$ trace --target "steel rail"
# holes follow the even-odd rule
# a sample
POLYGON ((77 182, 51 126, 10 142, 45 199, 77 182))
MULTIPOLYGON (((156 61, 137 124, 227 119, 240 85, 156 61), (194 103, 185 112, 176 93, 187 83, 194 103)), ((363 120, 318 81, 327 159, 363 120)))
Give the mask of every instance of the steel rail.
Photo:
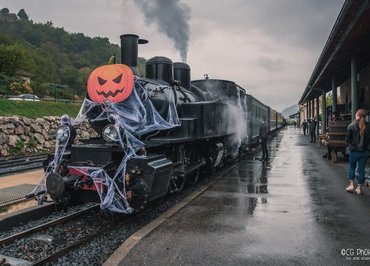
POLYGON ((65 247, 44 258, 39 260, 31 265, 34 266, 39 266, 44 265, 49 262, 52 262, 61 257, 65 255, 72 250, 76 249, 93 240, 94 239, 104 235, 108 232, 112 231, 128 224, 142 215, 144 215, 145 214, 141 212, 139 213, 133 214, 129 216, 127 216, 121 221, 115 224, 108 226, 106 229, 97 231, 77 241, 76 241, 69 245, 65 247))
POLYGON ((72 219, 80 216, 95 209, 99 209, 99 204, 97 204, 93 206, 86 209, 82 210, 76 212, 63 217, 43 224, 38 226, 15 234, 5 238, 1 239, 0 240, 0 246, 2 246, 8 244, 8 243, 28 236, 46 229, 49 227, 56 225, 61 224, 72 219))

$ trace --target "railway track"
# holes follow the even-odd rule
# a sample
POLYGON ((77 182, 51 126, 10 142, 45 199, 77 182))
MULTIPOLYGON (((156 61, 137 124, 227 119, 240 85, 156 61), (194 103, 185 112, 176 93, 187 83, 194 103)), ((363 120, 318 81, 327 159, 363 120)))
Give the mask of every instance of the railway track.
POLYGON ((110 213, 102 213, 98 212, 99 206, 98 204, 88 208, 40 225, 2 239, 0 239, 0 254, 10 257, 12 259, 19 259, 28 261, 30 265, 46 265, 54 262, 59 258, 64 256, 73 250, 77 250, 82 246, 107 233, 129 224, 140 216, 145 214, 139 213, 128 216, 124 216, 110 213))
MULTIPOLYGON (((79 265, 91 265, 104 262, 122 243, 138 230, 149 223, 171 207, 175 205, 187 196, 215 178, 222 176, 223 169, 216 175, 211 175, 202 179, 197 185, 187 187, 180 193, 171 194, 149 208, 139 213, 127 216, 97 211, 93 214, 89 214, 89 211, 83 211, 80 218, 73 218, 76 214, 69 216, 64 215, 61 219, 55 220, 53 222, 35 226, 28 230, 5 237, 6 238, 0 239, 0 256, 7 256, 7 259, 22 260, 17 263, 25 263, 28 265, 65 265, 76 263, 79 265)), ((99 208, 97 205, 91 208, 99 208)))
POLYGON ((102 230, 98 230, 93 232, 90 234, 66 246, 44 258, 39 260, 31 265, 34 266, 39 266, 54 262, 59 258, 64 256, 70 252, 70 251, 79 249, 82 246, 90 242, 99 237, 103 236, 112 231, 117 230, 122 227, 129 224, 140 216, 142 214, 132 214, 134 215, 127 216, 120 221, 116 221, 116 222, 110 225, 109 225, 102 230))
POLYGON ((5 238, 1 239, 0 240, 0 247, 9 243, 29 236, 49 228, 49 227, 61 224, 65 222, 80 216, 88 212, 98 209, 99 205, 95 205, 93 206, 83 210, 78 211, 74 213, 68 215, 49 222, 43 224, 35 227, 15 234, 5 238))
MULTIPOLYGON (((40 248, 36 248, 38 244, 43 249, 48 243, 54 246, 58 246, 57 244, 49 242, 38 241, 38 235, 42 234, 49 236, 51 240, 54 237, 52 232, 58 231, 57 228, 59 228, 59 233, 63 234, 63 231, 70 229, 73 230, 73 225, 68 225, 68 223, 73 223, 78 226, 84 227, 83 221, 86 214, 91 216, 90 220, 96 219, 94 212, 96 213, 99 208, 99 204, 97 204, 87 208, 56 219, 12 235, 4 238, 0 240, 0 252, 1 254, 15 258, 14 254, 9 254, 3 250, 18 250, 19 255, 19 250, 24 252, 27 251, 27 247, 33 240, 33 250, 26 252, 28 257, 36 259, 34 260, 29 260, 31 265, 43 265, 47 262, 51 261, 63 255, 67 252, 74 248, 76 248, 84 243, 99 233, 104 233, 100 230, 82 237, 76 236, 76 241, 69 241, 71 244, 65 245, 63 241, 59 241, 60 248, 56 247, 54 250, 43 253, 46 256, 39 256, 31 253, 40 251, 40 248), (82 218, 80 221, 75 221, 82 218)), ((57 239, 63 239, 61 234, 57 239)), ((16 259, 27 259, 25 257, 16 259)))
POLYGON ((37 155, 33 156, 28 156, 23 158, 1 159, 0 160, 0 176, 13 173, 26 171, 34 169, 41 168, 43 165, 43 161, 47 160, 47 155, 37 155))

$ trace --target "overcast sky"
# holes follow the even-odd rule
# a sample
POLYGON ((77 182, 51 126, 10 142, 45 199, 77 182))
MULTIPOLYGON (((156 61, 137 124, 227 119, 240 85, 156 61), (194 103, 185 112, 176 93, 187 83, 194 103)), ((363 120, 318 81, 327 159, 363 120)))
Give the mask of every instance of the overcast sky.
POLYGON ((35 1, 25 0, 0 0, 0 8, 7 7, 13 13, 17 13, 22 7, 34 22, 52 21, 56 27, 61 27, 70 32, 81 32, 88 36, 108 37, 112 43, 119 44, 119 35, 126 33, 134 33, 150 42, 139 47, 139 55, 147 59, 158 55, 168 57, 174 61, 181 61, 187 51, 187 62, 191 67, 192 79, 201 79, 205 73, 214 78, 233 80, 258 99, 279 111, 298 102, 303 92, 343 4, 345 0, 173 0, 39 0, 35 1))

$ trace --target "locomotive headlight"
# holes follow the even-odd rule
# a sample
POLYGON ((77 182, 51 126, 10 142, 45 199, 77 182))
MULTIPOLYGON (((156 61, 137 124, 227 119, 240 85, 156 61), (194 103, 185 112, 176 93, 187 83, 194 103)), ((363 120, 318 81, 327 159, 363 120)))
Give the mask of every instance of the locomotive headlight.
POLYGON ((68 141, 70 137, 71 133, 69 127, 66 125, 60 126, 56 133, 56 138, 61 142, 59 143, 64 143, 68 141))
POLYGON ((115 125, 107 125, 103 130, 102 134, 105 141, 110 142, 114 142, 119 140, 119 132, 115 125))

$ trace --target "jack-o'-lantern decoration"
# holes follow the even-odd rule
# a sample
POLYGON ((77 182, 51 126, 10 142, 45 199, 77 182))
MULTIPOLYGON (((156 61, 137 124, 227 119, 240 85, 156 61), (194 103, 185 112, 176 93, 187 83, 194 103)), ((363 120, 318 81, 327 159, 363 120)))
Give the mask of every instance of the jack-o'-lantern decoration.
POLYGON ((134 85, 134 76, 132 70, 127 66, 123 64, 111 64, 102 66, 101 66, 94 70, 90 75, 88 80, 87 87, 88 94, 91 100, 98 103, 102 103, 105 99, 109 99, 114 103, 122 102, 128 98, 132 92, 134 85))

